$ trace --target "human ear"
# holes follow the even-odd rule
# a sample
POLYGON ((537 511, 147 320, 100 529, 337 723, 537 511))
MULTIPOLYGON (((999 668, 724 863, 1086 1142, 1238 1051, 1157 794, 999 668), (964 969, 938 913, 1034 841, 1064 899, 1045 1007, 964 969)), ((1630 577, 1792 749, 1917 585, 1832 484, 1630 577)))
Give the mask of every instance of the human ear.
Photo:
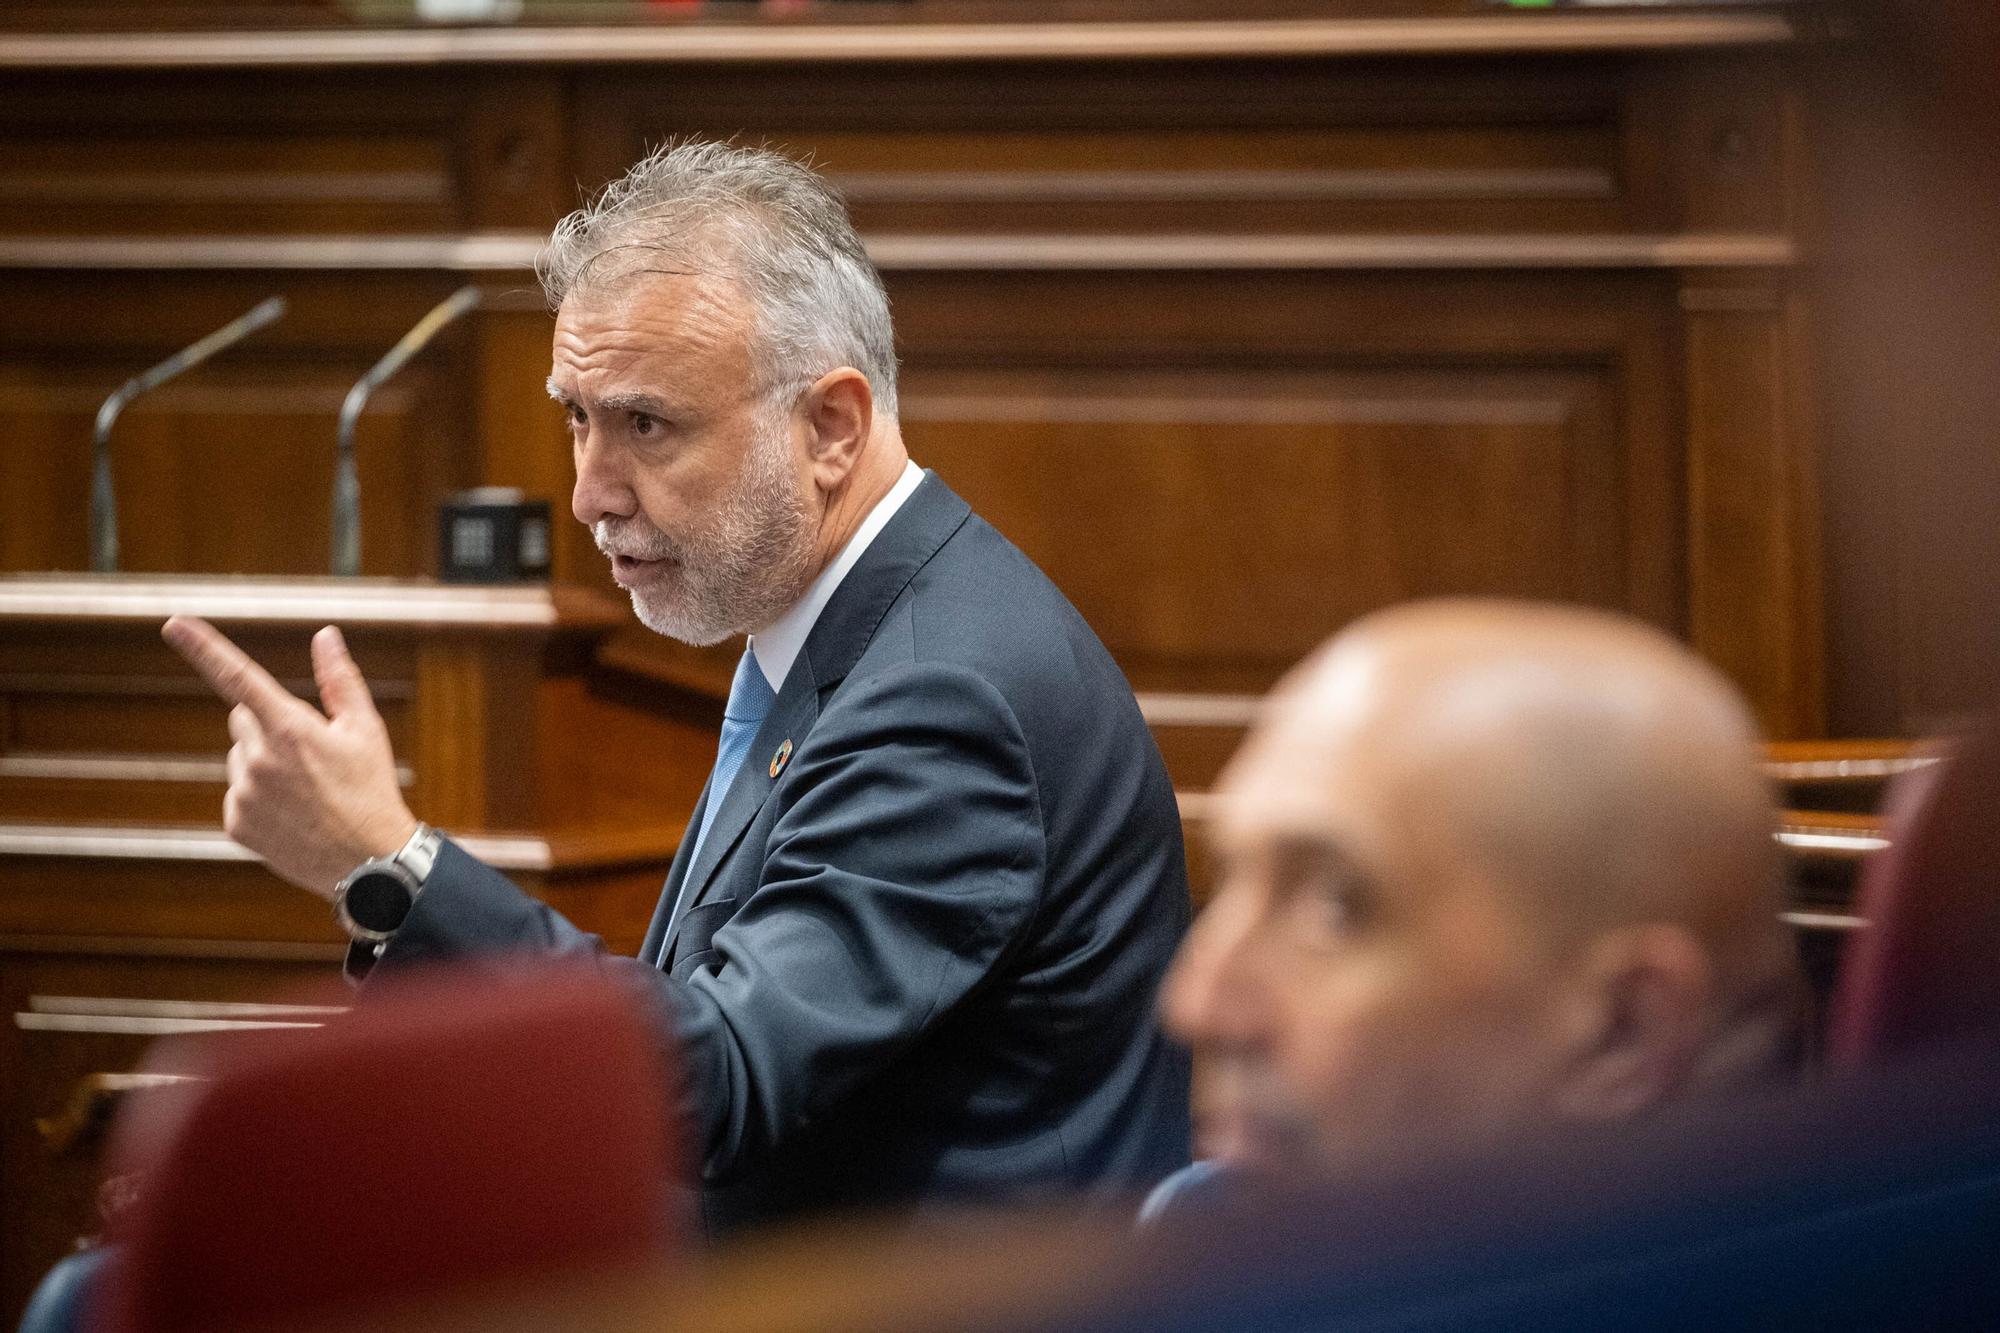
POLYGON ((872 389, 861 371, 845 366, 825 374, 807 389, 800 402, 807 429, 808 464, 819 487, 824 491, 836 490, 854 468, 872 431, 872 389))
POLYGON ((1691 932, 1677 925, 1650 924, 1609 931, 1587 947, 1572 998, 1568 1037, 1571 1043, 1555 1098, 1556 1110, 1571 1118, 1589 1120, 1628 1119, 1670 1099, 1683 1086, 1698 1061, 1714 983, 1713 967, 1704 948, 1691 932))

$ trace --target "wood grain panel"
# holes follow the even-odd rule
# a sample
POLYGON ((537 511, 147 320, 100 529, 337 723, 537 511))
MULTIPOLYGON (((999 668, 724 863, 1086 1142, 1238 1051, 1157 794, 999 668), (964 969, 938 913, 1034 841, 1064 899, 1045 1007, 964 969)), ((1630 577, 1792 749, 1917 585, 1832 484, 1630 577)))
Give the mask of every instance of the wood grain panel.
MULTIPOLYGON (((74 625, 6 623, 0 637, 0 820, 94 820, 114 811, 119 817, 211 824, 218 819, 223 789, 222 758, 228 747, 225 708, 159 640, 157 620, 82 632, 74 625)), ((355 651, 372 677, 375 694, 394 743, 405 753, 414 734, 411 710, 413 665, 407 647, 387 644, 364 628, 355 637, 355 651)), ((281 633, 230 624, 229 630, 302 698, 316 699, 302 633, 281 633)))
POLYGON ((773 128, 772 140, 810 154, 844 192, 861 226, 883 232, 991 230, 1155 232, 1485 230, 1580 230, 1610 226, 1618 218, 1610 126, 1587 123, 1485 130, 1433 125, 1378 125, 1307 130, 1258 127, 1226 132, 1119 129, 872 135, 773 128))
POLYGON ((2000 109, 1995 100, 1993 7, 1973 3, 1913 6, 1874 3, 1857 7, 1867 35, 1814 70, 1810 141, 1817 186, 1812 217, 1825 261, 1814 272, 1819 407, 1824 437, 1830 633, 1830 711, 1836 734, 1927 736, 1961 729, 2000 706, 2000 454, 1995 445, 2000 383, 1991 349, 2000 345, 2000 109))
POLYGON ((1206 61, 1163 68, 1105 64, 1082 84, 1057 67, 936 71, 827 70, 807 84, 775 71, 581 78, 574 103, 577 174, 589 184, 611 179, 649 146, 675 134, 752 134, 813 159, 847 194, 864 232, 1030 232, 1581 231, 1616 228, 1623 214, 1615 83, 1607 66, 1570 63, 1558 79, 1538 61, 1509 64, 1438 61, 1418 76, 1409 67, 1272 62, 1255 71, 1206 61))
POLYGON ((493 293, 470 332, 474 339, 472 375, 477 387, 474 445, 479 453, 475 473, 486 484, 512 486, 551 503, 551 577, 556 583, 593 586, 623 601, 626 595, 611 581, 608 563, 595 546, 589 530, 570 515, 570 494, 573 477, 570 436, 559 409, 546 395, 546 379, 551 358, 552 320, 538 292, 519 287, 493 293))
MULTIPOLYGON (((980 5, 934 4, 915 11, 895 5, 885 21, 617 25, 593 28, 495 25, 412 29, 239 32, 244 10, 231 4, 187 23, 191 32, 29 33, 0 43, 0 68, 295 68, 549 64, 733 66, 780 62, 810 69, 866 61, 978 66, 992 62, 1418 56, 1472 53, 1513 56, 1536 52, 1681 52, 1788 44, 1798 35, 1782 13, 1498 14, 1464 0, 1377 0, 1344 17, 1328 17, 1291 2, 1232 7, 1220 22, 1213 4, 1087 3, 1037 4, 1033 22, 980 5)), ((150 8, 121 14, 117 28, 181 27, 150 8)))
MULTIPOLYGON (((337 416, 347 389, 424 309, 422 283, 376 285, 387 298, 363 321, 337 306, 343 282, 322 277, 301 284, 276 275, 231 282, 174 275, 122 280, 44 275, 23 285, 58 315, 25 328, 21 314, 0 315, 10 345, 0 364, 0 479, 0 569, 37 570, 87 568, 87 504, 94 416, 104 397, 130 376, 278 289, 300 296, 291 315, 256 339, 138 401, 115 424, 111 449, 117 494, 121 570, 318 574, 329 567, 331 489, 337 416), (121 293, 107 309, 105 290, 121 293)), ((454 329, 373 397, 355 436, 362 491, 362 565, 366 574, 415 575, 435 568, 435 506, 443 494, 468 482, 473 465, 464 367, 469 335, 454 329)))
POLYGON ((1689 426, 1690 623, 1695 645, 1744 688, 1767 734, 1777 737, 1818 736, 1824 727, 1817 485, 1804 441, 1799 311, 1785 292, 1755 287, 1691 288, 1684 297, 1688 312, 1689 426))
POLYGON ((68 233, 138 235, 179 233, 436 232, 487 226, 547 226, 569 198, 560 138, 559 79, 494 70, 444 82, 414 73, 206 75, 181 70, 140 74, 15 74, 0 82, 0 117, 10 126, 8 155, 0 172, 0 234, 68 233))
POLYGON ((1588 374, 1459 372, 1296 375, 1001 374, 912 379, 903 414, 917 453, 1056 579, 1136 680, 1182 688, 1262 688, 1334 629, 1368 610, 1408 598, 1452 593, 1565 598, 1616 605, 1623 538, 1615 440, 1600 378, 1588 374))
POLYGON ((283 137, 222 131, 202 134, 163 150, 158 138, 140 126, 120 127, 85 136, 14 137, 8 169, 0 173, 0 222, 13 231, 85 230, 107 232, 207 230, 218 216, 246 232, 341 227, 439 229, 454 225, 448 162, 434 136, 307 134, 283 137))

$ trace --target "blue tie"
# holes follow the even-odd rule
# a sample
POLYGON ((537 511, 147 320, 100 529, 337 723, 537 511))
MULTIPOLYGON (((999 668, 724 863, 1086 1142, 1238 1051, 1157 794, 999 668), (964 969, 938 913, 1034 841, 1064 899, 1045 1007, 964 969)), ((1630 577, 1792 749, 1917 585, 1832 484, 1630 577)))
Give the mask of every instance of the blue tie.
POLYGON ((758 731, 776 697, 754 655, 754 649, 746 648, 737 668, 725 709, 717 756, 708 791, 708 799, 687 866, 689 873, 684 879, 662 946, 663 953, 673 936, 695 865, 699 860, 705 840, 758 731))

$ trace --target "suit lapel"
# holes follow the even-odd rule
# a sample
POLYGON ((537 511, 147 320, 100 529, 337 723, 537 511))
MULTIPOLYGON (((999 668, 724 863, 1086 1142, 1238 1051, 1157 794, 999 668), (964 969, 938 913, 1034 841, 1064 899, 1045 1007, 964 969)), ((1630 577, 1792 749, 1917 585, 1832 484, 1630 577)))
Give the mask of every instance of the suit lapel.
MULTIPOLYGON (((777 775, 772 772, 774 752, 788 739, 795 748, 802 743, 818 714, 818 689, 802 654, 755 736, 729 790, 718 797, 722 801, 697 858, 687 870, 682 918, 704 899, 718 867, 729 855, 776 785, 777 775)), ((708 798, 717 800, 717 794, 711 791, 708 798)))
POLYGON ((679 894, 679 888, 686 881, 695 833, 699 828, 708 801, 712 796, 713 777, 711 773, 689 818, 670 866, 660 898, 637 956, 642 961, 655 964, 661 960, 661 951, 679 894))
MULTIPOLYGON (((675 898, 685 897, 680 922, 709 895, 717 872, 756 817, 779 779, 771 771, 775 754, 784 741, 800 749, 818 716, 820 697, 844 679, 875 634, 887 612, 917 573, 970 516, 969 506, 931 473, 877 536, 827 602, 726 794, 707 790, 702 799, 723 801, 695 863, 684 865, 692 837, 684 838, 648 937, 654 959, 660 957, 654 932, 666 933, 675 898)), ((698 828, 704 806, 699 805, 689 824, 690 835, 698 828)), ((672 944, 664 965, 672 965, 672 944)))

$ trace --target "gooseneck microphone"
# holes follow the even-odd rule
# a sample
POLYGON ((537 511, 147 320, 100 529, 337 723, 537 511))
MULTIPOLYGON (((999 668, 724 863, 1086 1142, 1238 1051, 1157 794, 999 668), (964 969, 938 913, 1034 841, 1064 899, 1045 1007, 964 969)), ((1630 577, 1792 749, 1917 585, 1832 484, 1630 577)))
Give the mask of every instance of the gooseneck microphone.
POLYGON ((347 393, 339 417, 332 514, 332 573, 346 577, 360 573, 360 497, 353 438, 361 414, 373 392, 427 346, 441 330, 479 305, 482 297, 477 286, 463 286, 424 315, 347 393))
POLYGON ((232 321, 124 383, 104 401, 96 416, 93 471, 89 516, 92 569, 98 572, 116 572, 118 562, 117 514, 109 445, 110 433, 120 414, 132 401, 280 318, 289 306, 284 296, 272 296, 232 321))

